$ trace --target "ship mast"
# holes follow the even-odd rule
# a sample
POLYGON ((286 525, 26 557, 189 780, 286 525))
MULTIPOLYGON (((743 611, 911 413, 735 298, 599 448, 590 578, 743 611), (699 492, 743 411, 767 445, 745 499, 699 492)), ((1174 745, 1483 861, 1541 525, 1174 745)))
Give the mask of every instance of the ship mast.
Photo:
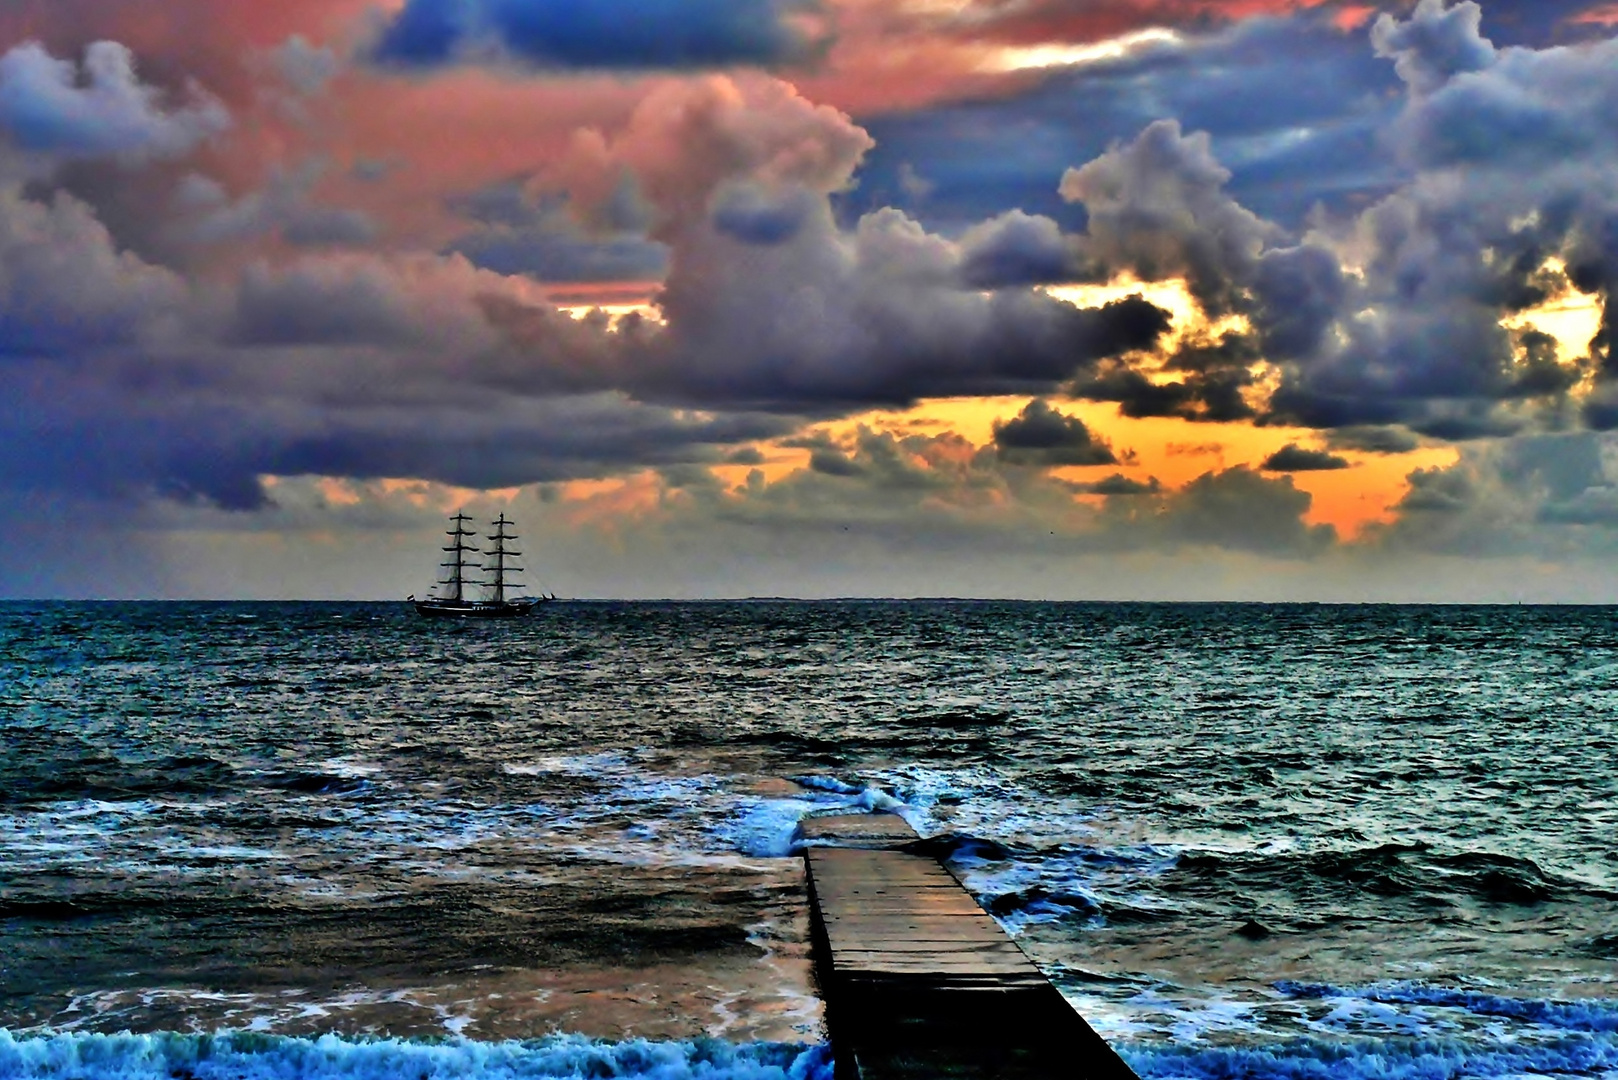
POLYGON ((520 556, 521 552, 507 547, 506 542, 517 539, 517 534, 506 532, 507 526, 513 524, 502 514, 493 525, 495 530, 488 538, 492 545, 485 553, 493 557, 493 563, 483 568, 494 576, 483 584, 493 589, 493 600, 497 603, 505 603, 505 590, 510 589, 519 589, 525 586, 505 581, 509 572, 521 571, 522 567, 507 563, 507 558, 520 556))
POLYGON ((447 534, 451 539, 452 544, 442 549, 451 555, 451 559, 440 565, 449 571, 449 576, 438 583, 442 585, 450 585, 453 590, 452 600, 458 602, 463 601, 464 570, 469 566, 464 556, 479 553, 478 549, 465 543, 465 538, 476 535, 473 531, 465 529, 465 524, 472 519, 463 513, 458 513, 452 519, 454 526, 447 534))

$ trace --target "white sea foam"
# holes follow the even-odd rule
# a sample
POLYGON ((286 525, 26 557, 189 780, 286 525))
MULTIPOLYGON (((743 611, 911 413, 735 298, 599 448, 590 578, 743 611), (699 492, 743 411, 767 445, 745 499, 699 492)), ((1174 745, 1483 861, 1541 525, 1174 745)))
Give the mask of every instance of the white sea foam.
MULTIPOLYGON (((1281 1075, 1302 1075, 1293 1059, 1318 1051, 1327 1063, 1375 1051, 1424 1060, 1422 1047, 1444 1045, 1444 1056, 1488 1054, 1507 1049, 1542 1065, 1570 1046, 1596 1047, 1609 1057, 1618 1050, 1618 1001, 1603 999, 1562 1001, 1498 996, 1465 989, 1409 983, 1387 983, 1354 988, 1307 984, 1182 986, 1150 979, 1079 981, 1057 971, 1064 995, 1103 1037, 1146 1053, 1154 1046, 1181 1056, 1192 1051, 1267 1048, 1292 1062, 1281 1075)), ((1359 1076, 1370 1070, 1355 1064, 1346 1075, 1359 1076)), ((1420 1069, 1408 1075, 1474 1075, 1466 1072, 1423 1074, 1420 1069)), ((1536 1075, 1537 1065, 1525 1065, 1523 1075, 1536 1075)), ((1475 1075, 1509 1075, 1484 1071, 1475 1075)))
MULTIPOLYGON (((168 1080, 179 1075, 205 1080, 391 1080, 404 1076, 468 1080, 529 1080, 609 1076, 637 1080, 831 1080, 832 1062, 827 1047, 783 1044, 734 1044, 718 1040, 687 1042, 626 1041, 615 1043, 567 1035, 531 1041, 487 1043, 457 1038, 428 1042, 393 1039, 291 1038, 246 1031, 187 1035, 174 1033, 101 1035, 60 1033, 26 1036, 0 1030, 0 1075, 12 1080, 168 1080)), ((1618 1076, 1618 1043, 1606 1035, 1580 1035, 1547 1044, 1448 1038, 1292 1039, 1256 1046, 1120 1044, 1121 1053, 1143 1080, 1451 1080, 1581 1076, 1604 1080, 1618 1076)))
POLYGON ((435 1043, 390 1039, 356 1040, 327 1035, 316 1039, 269 1036, 247 1031, 192 1036, 171 1033, 102 1035, 64 1033, 21 1037, 0 1029, 0 1075, 10 1080, 169 1080, 180 1075, 201 1080, 396 1080, 400 1077, 453 1078, 457 1080, 533 1080, 537 1078, 620 1077, 633 1080, 830 1080, 833 1071, 827 1048, 776 1044, 733 1044, 715 1040, 691 1042, 628 1041, 612 1043, 575 1036, 557 1036, 537 1041, 486 1043, 457 1038, 435 1043))
POLYGON ((1435 1039, 1415 1040, 1370 1040, 1352 1043, 1300 1040, 1257 1048, 1217 1047, 1195 1049, 1124 1047, 1121 1054, 1144 1080, 1230 1080, 1234 1078, 1289 1080, 1451 1080, 1581 1076, 1601 1080, 1618 1077, 1618 1046, 1610 1039, 1581 1038, 1550 1045, 1519 1046, 1504 1042, 1435 1039))

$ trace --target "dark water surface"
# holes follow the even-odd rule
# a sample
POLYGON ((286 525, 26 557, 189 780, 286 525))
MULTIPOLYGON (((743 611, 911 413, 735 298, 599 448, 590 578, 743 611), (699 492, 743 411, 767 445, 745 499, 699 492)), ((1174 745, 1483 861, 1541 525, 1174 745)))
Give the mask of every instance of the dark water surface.
POLYGON ((809 982, 803 885, 791 833, 802 813, 842 805, 896 809, 911 820, 1090 1019, 1147 1076, 1618 1076, 1618 613, 1615 609, 763 602, 695 604, 553 604, 525 623, 428 624, 400 604, 0 604, 0 1076, 606 1075, 760 1077, 829 1075, 819 1007, 809 982))

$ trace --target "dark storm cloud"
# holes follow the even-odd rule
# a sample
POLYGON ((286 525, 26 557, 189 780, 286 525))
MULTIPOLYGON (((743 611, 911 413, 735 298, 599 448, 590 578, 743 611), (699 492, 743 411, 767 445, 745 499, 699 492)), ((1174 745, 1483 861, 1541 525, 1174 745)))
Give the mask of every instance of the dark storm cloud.
POLYGON ((1457 442, 1470 440, 1507 437, 1521 432, 1527 425, 1524 420, 1505 413, 1487 404, 1478 404, 1455 406, 1441 404, 1429 410, 1423 418, 1411 422, 1411 428, 1420 434, 1434 438, 1457 442))
POLYGON ((421 329, 411 310, 412 299, 382 267, 375 264, 333 265, 310 263, 279 273, 261 265, 248 268, 238 281, 233 314, 224 338, 228 343, 247 346, 348 346, 403 347, 419 339, 421 329))
POLYGON ((838 449, 829 447, 816 449, 811 453, 810 468, 813 472, 830 476, 850 477, 860 475, 864 470, 846 454, 838 449))
POLYGON ((1245 369, 1261 361, 1264 354, 1255 341, 1246 335, 1232 331, 1223 334, 1217 339, 1194 338, 1183 341, 1164 366, 1169 370, 1205 373, 1222 370, 1245 369))
POLYGON ((1074 381, 1067 389, 1072 396, 1089 400, 1117 402, 1121 413, 1132 418, 1173 417, 1202 422, 1229 422, 1253 419, 1258 411, 1247 401, 1246 393, 1257 381, 1249 368, 1262 358, 1252 339, 1232 331, 1215 340, 1193 338, 1183 341, 1163 366, 1169 371, 1186 372, 1180 381, 1158 381, 1124 363, 1105 365, 1092 376, 1074 381))
POLYGON ((1079 417, 1063 414, 1043 399, 1034 399, 1027 404, 1018 416, 1008 421, 996 421, 993 426, 993 441, 1002 460, 1011 464, 1047 466, 1086 466, 1116 464, 1118 460, 1109 445, 1094 436, 1079 417))
POLYGON ((42 356, 69 361, 106 349, 133 348, 161 334, 167 321, 173 329, 184 330, 187 284, 165 270, 117 255, 108 234, 89 207, 67 196, 57 196, 48 205, 24 198, 16 188, 0 188, 0 266, 6 271, 0 279, 0 349, 7 355, 24 358, 42 356))
POLYGON ((721 447, 787 434, 791 421, 739 411, 701 415, 637 402, 610 386, 618 353, 634 343, 598 321, 574 320, 555 311, 518 346, 490 320, 491 305, 512 285, 456 259, 304 258, 278 268, 256 262, 235 278, 202 287, 120 250, 89 207, 65 194, 37 202, 14 185, 0 191, 0 325, 0 383, 6 450, 0 457, 0 487, 14 494, 62 492, 135 501, 156 497, 249 511, 266 505, 263 475, 417 477, 477 488, 619 473, 627 469, 715 460, 721 447))
POLYGON ((1561 361, 1544 335, 1507 332, 1500 318, 1546 299, 1562 286, 1546 260, 1560 258, 1577 288, 1607 296, 1613 259, 1598 238, 1615 214, 1613 117, 1618 114, 1618 46, 1611 39, 1559 50, 1497 49, 1479 36, 1477 5, 1423 0, 1406 22, 1384 17, 1372 33, 1379 52, 1393 61, 1410 86, 1406 108, 1390 132, 1391 145, 1417 174, 1413 183, 1364 214, 1357 228, 1368 244, 1365 273, 1343 305, 1376 312, 1376 318, 1340 321, 1345 344, 1304 355, 1275 397, 1276 413, 1327 425, 1402 422, 1423 433, 1451 439, 1501 436, 1523 427, 1523 419, 1502 413, 1493 402, 1563 395, 1583 377, 1575 365, 1561 361))
MULTIPOLYGON (((1025 285, 985 291, 962 282, 962 245, 893 208, 878 210, 845 227, 833 213, 832 197, 850 187, 870 140, 845 114, 809 102, 784 83, 755 77, 743 80, 706 79, 664 83, 651 93, 622 131, 600 135, 586 159, 569 165, 579 204, 586 213, 632 169, 650 221, 647 236, 669 249, 669 271, 658 297, 665 326, 633 325, 607 366, 586 369, 639 399, 673 405, 826 416, 877 406, 908 405, 924 398, 997 394, 1044 395, 1107 358, 1155 347, 1170 327, 1170 314, 1137 295, 1085 309, 1025 285)), ((555 324, 542 307, 503 303, 489 309, 494 323, 519 353, 542 345, 555 324)))
POLYGON ((695 69, 744 64, 771 65, 803 55, 810 45, 789 18, 807 5, 797 0, 560 0, 410 0, 387 25, 374 50, 379 62, 409 67, 429 67, 497 55, 544 68, 639 69, 695 69))
POLYGON ((1408 431, 1398 428, 1368 426, 1342 428, 1330 431, 1327 436, 1328 445, 1334 449, 1383 454, 1403 454, 1419 448, 1419 440, 1408 431))
POLYGON ((585 397, 556 397, 477 411, 443 410, 435 415, 420 409, 398 417, 358 410, 351 414, 333 413, 330 418, 340 422, 325 430, 311 428, 302 438, 289 439, 243 467, 277 475, 344 476, 362 478, 412 476, 478 489, 509 487, 545 481, 614 475, 627 469, 713 462, 717 457, 714 446, 782 435, 788 428, 775 419, 732 414, 702 419, 629 403, 608 394, 585 397))
POLYGON ((1464 470, 1436 468, 1416 470, 1408 476, 1410 489, 1397 506, 1400 511, 1423 513, 1454 513, 1465 509, 1473 501, 1475 490, 1471 479, 1464 470))
POLYGON ((540 281, 565 282, 647 281, 661 279, 667 268, 667 248, 645 237, 643 228, 619 226, 610 216, 598 226, 579 221, 562 198, 532 198, 524 192, 522 182, 506 182, 451 202, 452 208, 475 221, 475 227, 452 242, 448 250, 463 255, 478 266, 503 274, 522 274, 540 281))
POLYGON ((247 246, 271 236, 299 248, 365 248, 383 233, 379 221, 361 209, 323 204, 313 193, 328 169, 321 159, 310 159, 294 169, 273 171, 261 184, 234 197, 217 181, 196 171, 181 176, 168 194, 163 214, 154 222, 137 220, 142 211, 150 218, 154 194, 151 190, 126 192, 104 190, 105 174, 81 184, 77 176, 68 176, 71 191, 87 187, 99 212, 118 220, 117 236, 122 243, 132 236, 146 241, 133 247, 147 257, 182 266, 214 247, 247 246))
MULTIPOLYGON (((1506 330, 1501 321, 1558 296, 1569 285, 1605 296, 1613 279, 1617 153, 1618 42, 1607 40, 1562 50, 1497 49, 1479 36, 1480 12, 1475 4, 1422 0, 1405 20, 1383 15, 1370 33, 1380 62, 1398 71, 1407 93, 1386 134, 1386 152, 1403 179, 1369 208, 1337 219, 1325 215, 1301 236, 1251 211, 1232 194, 1233 175, 1205 132, 1188 132, 1173 118, 1148 124, 1136 137, 1063 174, 1060 193, 1084 211, 1084 229, 1063 238, 1075 264, 1097 279, 1125 273, 1150 281, 1182 279, 1208 316, 1244 315, 1252 329, 1251 341, 1222 341, 1221 347, 1252 350, 1243 358, 1203 346, 1168 359, 1167 368, 1189 372, 1183 383, 1162 382, 1128 362, 1104 366, 1070 388, 1076 396, 1117 401, 1127 416, 1251 419, 1254 354, 1282 375, 1263 420, 1322 428, 1401 425, 1433 437, 1454 440, 1503 436, 1525 429, 1531 418, 1515 403, 1563 398, 1579 386, 1586 368, 1538 330, 1506 330)), ((1608 303, 1602 332, 1592 344, 1598 366, 1606 361, 1613 307, 1608 303)), ((1603 391, 1586 412, 1598 424, 1606 414, 1603 391)))
POLYGON ((1295 489, 1290 477, 1268 478, 1255 471, 1242 467, 1202 475, 1167 499, 1154 524, 1157 531, 1167 541, 1296 557, 1315 554, 1332 545, 1336 534, 1330 526, 1308 526, 1302 519, 1312 503, 1309 493, 1295 489))
POLYGON ((1066 389, 1071 396, 1088 400, 1117 402, 1121 414, 1132 418, 1173 417, 1204 422, 1226 422, 1253 418, 1257 412, 1245 399, 1244 390, 1255 382, 1251 373, 1241 368, 1220 369, 1189 375, 1181 382, 1156 382, 1140 371, 1124 365, 1108 365, 1095 375, 1077 380, 1066 389))
POLYGON ((351 401, 339 390, 330 402, 291 397, 283 388, 277 401, 260 401, 216 387, 167 388, 160 395, 107 386, 38 363, 10 366, 0 378, 8 399, 4 420, 14 436, 0 467, 0 488, 43 493, 59 489, 113 498, 162 497, 244 511, 262 507, 270 497, 259 483, 262 476, 414 477, 479 489, 612 474, 648 466, 714 461, 716 446, 784 434, 790 427, 776 419, 732 414, 703 419, 625 401, 612 394, 428 405, 351 401))
POLYGON ((1259 468, 1271 472, 1298 472, 1339 470, 1349 468, 1351 464, 1345 459, 1322 450, 1303 448, 1294 443, 1289 443, 1265 459, 1259 468))
POLYGON ((1117 402, 1123 415, 1133 418, 1176 416, 1193 411, 1193 389, 1186 383, 1156 383, 1143 373, 1130 367, 1114 365, 1093 376, 1075 383, 1068 391, 1073 397, 1087 400, 1117 402))
POLYGON ((293 246, 307 248, 330 247, 365 247, 378 237, 379 229, 375 220, 361 210, 333 207, 308 207, 285 222, 281 228, 282 239, 293 246))
MULTIPOLYGON (((872 219, 852 236, 836 230, 823 198, 799 234, 777 245, 744 244, 718 229, 704 211, 679 236, 693 279, 670 278, 719 310, 671 306, 667 328, 630 317, 614 330, 603 317, 569 318, 510 281, 454 258, 345 255, 258 264, 204 289, 117 248, 90 208, 64 195, 44 204, 12 188, 0 192, 0 260, 11 272, 0 300, 0 330, 16 357, 5 370, 9 449, 0 482, 9 491, 70 491, 110 498, 163 498, 249 511, 267 505, 262 476, 414 477, 481 489, 716 461, 728 446, 786 435, 801 423, 794 413, 833 413, 869 403, 991 388, 1048 391, 1096 358, 1153 346, 1168 327, 1168 314, 1137 297, 1085 310, 1033 291, 1002 290, 989 296, 959 286, 957 249, 899 216, 872 219)), ((889 487, 937 482, 877 438, 855 460, 889 487)), ((823 475, 848 469, 828 448, 814 463, 823 475)))
POLYGON ((961 277, 969 287, 987 289, 1071 281, 1083 275, 1071 244, 1054 220, 1013 210, 973 228, 962 238, 961 277))
POLYGON ((1154 495, 1162 493, 1162 484, 1154 477, 1144 483, 1118 474, 1113 475, 1092 483, 1074 485, 1076 490, 1089 494, 1123 497, 1154 495))
POLYGON ((1263 249, 1282 235, 1279 229, 1235 202, 1223 189, 1231 174, 1214 158, 1207 133, 1183 134, 1178 121, 1170 120, 1150 124, 1132 143, 1115 147, 1081 167, 1068 169, 1059 186, 1062 197, 1083 204, 1087 217, 1082 254, 1112 273, 1128 270, 1149 281, 1182 278, 1205 312, 1217 318, 1241 309, 1240 284, 1249 278, 1263 249))
MULTIPOLYGON (((811 419, 940 397, 1009 393, 1036 399, 965 472, 964 484, 1036 484, 1018 464, 1107 464, 1112 452, 1044 399, 1059 392, 1118 403, 1125 415, 1247 420, 1279 379, 1266 420, 1471 440, 1522 431, 1607 357, 1562 357, 1535 331, 1501 329, 1500 318, 1556 295, 1564 279, 1604 294, 1615 277, 1614 129, 1618 88, 1611 42, 1552 52, 1483 48, 1461 7, 1428 2, 1378 30, 1379 59, 1361 35, 1355 46, 1391 78, 1396 63, 1419 85, 1360 109, 1402 111, 1386 145, 1400 184, 1362 211, 1322 213, 1307 229, 1257 213, 1238 197, 1243 167, 1289 142, 1270 119, 1228 116, 1225 142, 1164 118, 1086 156, 1072 149, 1046 179, 1067 197, 1047 215, 1008 210, 948 232, 888 206, 843 220, 870 138, 848 117, 763 76, 658 81, 631 119, 574 141, 590 153, 544 174, 568 196, 538 196, 531 176, 452 205, 468 229, 445 255, 289 254, 188 280, 127 250, 90 207, 43 182, 5 187, 0 203, 0 331, 7 353, 8 433, 18 433, 5 483, 112 492, 154 492, 241 509, 262 505, 261 474, 415 476, 478 487, 696 465, 715 462, 739 443, 784 435, 811 419), (1162 349, 1170 315, 1138 296, 1083 309, 1032 286, 1129 274, 1151 280, 1184 279, 1208 313, 1243 318, 1250 330, 1162 349), (568 317, 529 282, 508 280, 475 264, 557 281, 663 271, 666 321, 568 317)), ((1301 521, 1308 497, 1280 479, 1238 469, 1163 499, 1162 540, 1297 553, 1321 542, 1301 521), (1261 508, 1253 533, 1225 530, 1243 499, 1261 508)), ((292 170, 235 196, 199 172, 180 185, 192 244, 264 237, 326 245, 360 242, 366 220, 314 201, 318 169, 292 170)), ((942 490, 947 467, 978 449, 869 440, 810 448, 810 477, 843 488, 942 490), (917 467, 911 450, 939 456, 932 468, 917 467)), ((151 135, 145 146, 85 135, 71 157, 116 177, 111 160, 201 144, 151 135)), ((196 101, 145 94, 151 116, 176 123, 196 101)), ((1600 494, 1559 500, 1593 521, 1600 494)))
POLYGON ((1155 346, 1171 325, 1169 314, 1136 295, 1087 310, 1030 289, 1005 289, 986 294, 959 285, 959 256, 952 246, 894 210, 864 218, 851 235, 838 231, 823 198, 794 236, 769 245, 737 240, 717 227, 685 236, 662 297, 670 325, 625 376, 636 393, 648 399, 815 414, 879 405, 906 405, 927 397, 1049 392, 1102 359, 1155 346))

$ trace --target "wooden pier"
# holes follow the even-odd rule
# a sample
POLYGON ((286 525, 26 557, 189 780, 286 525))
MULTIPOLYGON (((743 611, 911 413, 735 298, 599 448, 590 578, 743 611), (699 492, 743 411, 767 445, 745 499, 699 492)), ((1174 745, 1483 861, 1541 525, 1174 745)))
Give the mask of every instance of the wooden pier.
POLYGON ((903 850, 920 838, 901 817, 889 813, 807 817, 798 828, 805 849, 817 977, 825 1000, 838 1080, 918 1080, 936 1077, 1018 1080, 1136 1080, 1134 1072, 1092 1029, 948 870, 932 857, 903 850))

